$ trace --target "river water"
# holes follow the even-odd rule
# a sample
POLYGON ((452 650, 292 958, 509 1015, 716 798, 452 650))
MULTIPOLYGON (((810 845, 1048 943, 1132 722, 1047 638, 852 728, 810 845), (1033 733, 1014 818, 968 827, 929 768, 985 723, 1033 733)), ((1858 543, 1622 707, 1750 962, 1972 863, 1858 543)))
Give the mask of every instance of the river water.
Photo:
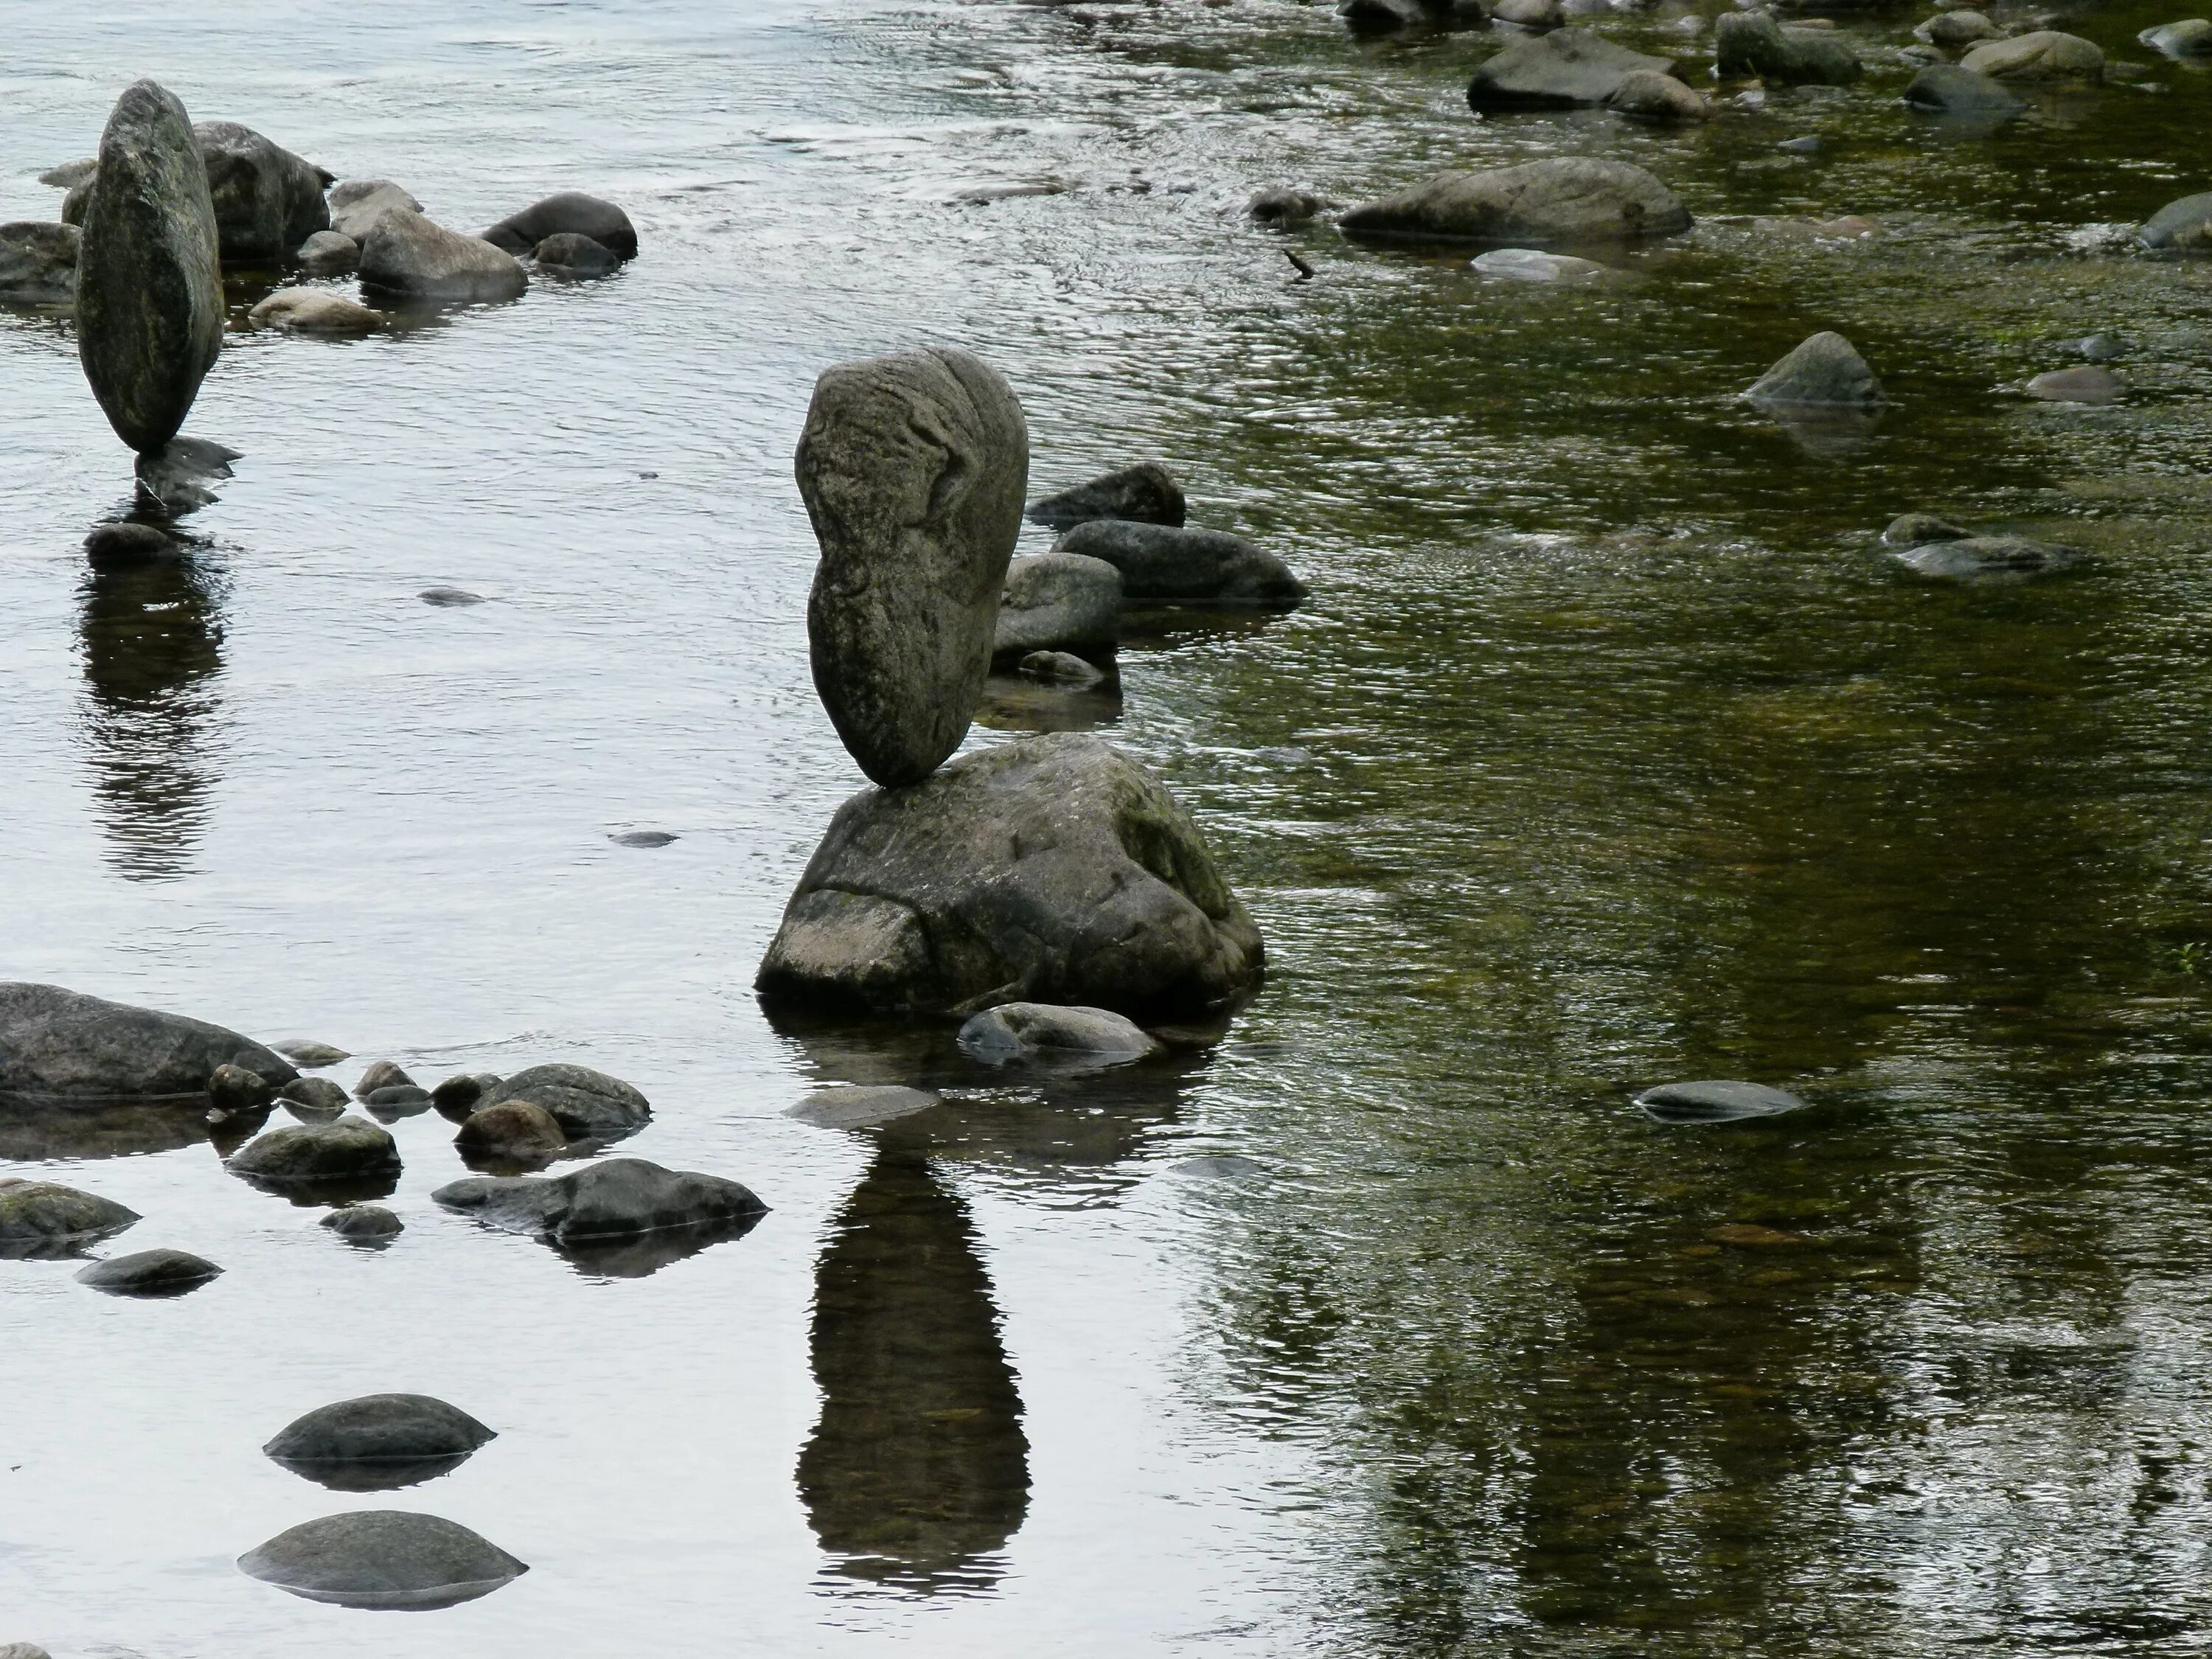
MULTIPOLYGON (((400 1240, 362 1252, 221 1171, 204 1127, 134 1119, 0 1125, 0 1170, 50 1174, 143 1211, 126 1246, 193 1249, 228 1272, 175 1302, 100 1298, 63 1261, 0 1263, 0 1636, 81 1656, 791 1654, 1593 1655, 2166 1654, 2212 1650, 2212 1194, 2207 1028, 2212 274, 2128 252, 2116 229, 2211 181, 2212 80, 2182 65, 2037 106, 2004 134, 1948 132, 1899 106, 1910 12, 1850 24, 1870 76, 1663 133, 1589 112, 1473 120, 1460 94, 1494 34, 1358 43, 1323 6, 462 0, 13 9, 0 219, 53 216, 39 171, 90 152, 115 93, 141 73, 349 177, 390 175, 464 228, 567 186, 624 202, 645 251, 621 276, 358 343, 234 335, 187 428, 246 452, 182 565, 92 576, 77 544, 129 498, 129 471, 53 319, 0 321, 1 971, 402 1061, 420 1079, 567 1058, 637 1082, 657 1117, 625 1152, 745 1180, 773 1208, 749 1236, 669 1263, 579 1264, 430 1205, 462 1168, 435 1114, 401 1121, 400 1240), (811 695, 802 617, 814 553, 788 464, 813 375, 830 361, 927 341, 969 344, 1005 368, 1028 408, 1039 491, 1152 456, 1187 479, 1196 521, 1258 535, 1301 570, 1313 600, 1279 621, 1152 617, 1124 651, 1118 712, 999 689, 973 738, 1100 718, 1194 809, 1267 938, 1270 981, 1212 1054, 1106 1082, 1015 1085, 963 1068, 938 1033, 776 1032, 748 983, 812 842, 859 779, 811 695), (1701 223, 1602 283, 1561 289, 1243 222, 1249 191, 1284 182, 1353 201, 1431 171, 1571 152, 1623 155, 1661 173, 1701 223), (283 1527, 375 1504, 471 1524, 533 1569, 489 1598, 434 1614, 375 1614, 291 1600, 231 1564, 283 1527), (309 1407, 396 1389, 440 1395, 501 1431, 459 1471, 385 1499, 324 1492, 257 1450, 309 1407), (1875 533, 1906 509, 2055 537, 2092 556, 2078 574, 2008 589, 1924 587, 1886 561, 1875 533), (1787 432, 1731 398, 1799 337, 1834 326, 1862 346, 1896 406, 1856 441, 1787 432), (1814 1107, 1766 1123, 1662 1127, 1628 1103, 1649 1082, 1709 1075, 1786 1085, 1814 1107), (946 1104, 881 1133, 825 1130, 784 1115, 823 1083, 941 1085, 946 1104), (2123 337, 2126 401, 2088 409, 2020 395, 2092 331, 2123 337)), ((2067 20, 2118 58, 2164 10, 2118 3, 2067 20)), ((1702 39, 1666 1, 1603 28, 1649 50, 1702 39)))

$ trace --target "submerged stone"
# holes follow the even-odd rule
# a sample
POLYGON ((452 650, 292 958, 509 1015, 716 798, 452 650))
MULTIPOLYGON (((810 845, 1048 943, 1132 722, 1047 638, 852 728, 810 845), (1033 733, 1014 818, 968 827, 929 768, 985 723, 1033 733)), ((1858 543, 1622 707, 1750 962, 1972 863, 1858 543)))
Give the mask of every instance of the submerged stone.
POLYGON ((330 1211, 319 1218, 319 1224, 351 1243, 384 1243, 404 1230, 404 1224, 398 1216, 385 1206, 365 1203, 347 1205, 330 1211))
POLYGON ((1011 561, 1004 584, 993 643, 994 659, 1023 656, 1039 650, 1110 653, 1118 643, 1124 580, 1119 569, 1109 562, 1080 554, 1057 550, 1011 561))
POLYGON ((1523 282, 1560 283, 1585 281, 1611 274, 1609 268, 1594 261, 1532 249, 1508 248, 1493 250, 1479 256, 1469 263, 1472 269, 1486 276, 1523 282))
POLYGON ((76 1274, 79 1282, 112 1294, 148 1297, 179 1297, 209 1282, 224 1272, 219 1266, 187 1252, 168 1249, 155 1249, 106 1259, 90 1265, 76 1274))
POLYGON ((309 1039, 291 1039, 271 1045, 272 1049, 290 1060, 297 1066, 307 1068, 321 1068, 339 1063, 350 1057, 348 1052, 328 1043, 309 1039))
POLYGON ((1338 224, 1346 236, 1415 242, 1531 245, 1620 242, 1674 235, 1691 227, 1690 214, 1656 177, 1633 164, 1595 156, 1555 157, 1492 170, 1443 172, 1405 190, 1347 210, 1338 224))
POLYGON ((360 258, 360 246, 354 239, 333 230, 319 230, 301 243, 295 255, 303 275, 317 277, 334 277, 350 274, 357 269, 360 258))
POLYGON ((2014 582, 2069 568, 2081 562, 2078 550, 2021 537, 1969 537, 1902 550, 1895 557, 1909 570, 1925 578, 1966 582, 2014 582))
POLYGON ((1639 70, 1626 76, 1604 101, 1605 108, 1625 118, 1652 125, 1677 125, 1698 123, 1711 119, 1714 112, 1708 98, 1671 75, 1639 70))
POLYGON ((2112 372, 2094 365, 2046 372, 2030 380, 2026 389, 2030 396, 2047 401, 2102 404, 2118 401, 2124 395, 2125 386, 2112 372))
POLYGON ((636 232, 623 209, 614 204, 579 192, 566 191, 549 197, 485 229, 482 239, 514 255, 527 252, 553 237, 567 234, 589 239, 624 261, 635 257, 639 250, 636 232))
POLYGON ((289 1083, 298 1073, 283 1057, 236 1033, 191 1018, 120 1004, 49 985, 0 982, 0 1093, 70 1098, 183 1096, 204 1094, 217 1066, 234 1064, 276 1084, 289 1083))
POLYGON ((241 1571, 306 1599, 363 1608, 428 1609, 453 1606, 488 1594, 528 1571, 526 1565, 465 1527, 439 1517, 404 1511, 368 1510, 335 1515, 289 1528, 238 1559, 241 1571))
POLYGON ((1242 537, 1220 532, 1114 520, 1097 520, 1081 524, 1061 535, 1048 555, 1073 555, 1111 565, 1120 574, 1121 596, 1125 601, 1288 608, 1305 599, 1307 589, 1279 556, 1242 537))
POLYGON ((495 1437, 495 1431, 453 1406, 430 1396, 415 1394, 385 1394, 354 1398, 319 1407, 294 1420, 263 1447, 264 1454, 287 1468, 316 1479, 330 1466, 361 1464, 416 1465, 440 1460, 461 1460, 495 1437))
POLYGON ((277 1095, 297 1116, 324 1121, 342 1115, 349 1103, 345 1090, 328 1078, 299 1078, 282 1086, 277 1095))
POLYGON ((1808 1103, 1797 1096, 1771 1086, 1736 1080, 1698 1080, 1660 1085, 1638 1095, 1635 1103, 1649 1115, 1661 1121, 1676 1123, 1718 1122, 1777 1115, 1801 1109, 1808 1103))
POLYGON ((504 1229, 543 1238, 586 1269, 623 1276, 641 1276, 713 1244, 744 1236, 767 1212, 767 1206, 739 1182, 703 1174, 672 1171, 640 1158, 598 1160, 563 1177, 477 1177, 450 1183, 432 1194, 435 1202, 504 1229))
POLYGON ((1634 52, 1581 27, 1562 29, 1510 43, 1474 72, 1466 96, 1475 112, 1557 107, 1602 104, 1629 75, 1640 71, 1671 74, 1674 60, 1634 52))
POLYGON ((590 237, 574 233, 562 233, 550 236, 537 245, 532 256, 539 269, 550 274, 586 280, 610 275, 618 270, 623 262, 616 253, 590 237))
POLYGON ((385 315, 328 289, 314 288, 291 288, 277 290, 258 302, 248 313, 248 321, 254 325, 293 332, 355 337, 375 331, 385 326, 385 315))
POLYGON ((1097 519, 1124 520, 1180 526, 1186 523, 1187 501, 1179 483, 1163 464, 1146 460, 1039 499, 1029 505, 1025 514, 1030 520, 1060 531, 1097 519))
POLYGON ((87 536, 83 545, 88 562, 96 568, 110 568, 139 563, 175 553, 177 543, 161 528, 149 523, 125 520, 96 524, 87 536))
POLYGON ((1265 188, 1255 193, 1247 204, 1247 215, 1259 223, 1287 227, 1310 222, 1330 204, 1323 198, 1308 191, 1283 188, 1265 188))
POLYGON ((0 1258, 74 1254, 86 1244, 126 1230, 141 1218, 137 1212, 108 1200, 57 1183, 0 1176, 0 1258))
POLYGON ((939 1104, 942 1097, 934 1091, 898 1085, 848 1085, 817 1090, 784 1115, 817 1127, 846 1129, 869 1127, 923 1111, 939 1104))
POLYGON ((356 1097, 366 1099, 368 1096, 381 1089, 396 1086, 412 1086, 414 1080, 398 1063, 386 1059, 369 1063, 356 1084, 354 1091, 356 1097))
POLYGON ((1914 108, 1936 114, 1972 120, 1997 121, 2023 113, 2027 105, 1991 76, 1958 65, 1939 64, 1923 69, 1905 88, 1903 100, 1914 108))
POLYGON ((2147 248, 2157 250, 2197 250, 2212 248, 2212 191, 2179 198, 2162 208, 2136 232, 2138 241, 2147 248))
POLYGON ((1058 685, 1086 688, 1100 684, 1109 678, 1105 672, 1082 658, 1066 652, 1040 650, 1024 654, 1017 664, 1017 672, 1024 678, 1058 685))
POLYGON ((1893 520, 1881 533, 1882 543, 1893 547, 1914 547, 1936 542, 1966 539, 1972 535, 1971 532, 1933 515, 1920 514, 1906 514, 1893 520))
POLYGON ((961 1027, 957 1037, 960 1047, 971 1056, 991 1065, 1043 1061, 1116 1065, 1149 1058, 1164 1052, 1164 1047, 1127 1018, 1107 1009, 1035 1003, 1009 1003, 975 1014, 961 1027))

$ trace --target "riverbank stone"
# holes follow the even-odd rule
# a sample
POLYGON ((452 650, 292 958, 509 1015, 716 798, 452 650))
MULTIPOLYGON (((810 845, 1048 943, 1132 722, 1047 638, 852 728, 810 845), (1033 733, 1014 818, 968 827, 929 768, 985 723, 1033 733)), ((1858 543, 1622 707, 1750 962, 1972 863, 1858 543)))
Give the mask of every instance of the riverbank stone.
POLYGON ((1960 59, 1960 67, 2001 82, 2100 81, 2103 76, 2105 54, 2094 43, 2077 36, 2053 30, 2039 30, 2010 38, 1986 42, 1972 49, 1960 59))
POLYGON ((1004 1004, 974 1015, 961 1026, 957 1039, 962 1049, 974 1058, 994 1066, 1028 1061, 1086 1061, 1097 1064, 1122 1064, 1165 1053, 1164 1046, 1127 1017, 1106 1009, 1024 1002, 1004 1004))
POLYGON ((1604 107, 1621 117, 1650 125, 1689 125, 1711 120, 1714 112, 1709 99, 1671 75, 1640 70, 1629 74, 1604 101, 1604 107))
POLYGON ((1090 734, 1054 733, 1018 739, 965 756, 914 788, 864 791, 842 805, 801 878, 756 979, 757 988, 769 1002, 890 1013, 961 1013, 1012 999, 1101 1006, 1140 1018, 1194 1015, 1232 1001, 1256 984, 1264 962, 1261 937, 1193 823, 1158 780, 1129 757, 1090 734))
POLYGON ((341 182, 331 188, 327 196, 331 230, 354 242, 358 248, 378 222, 387 213, 398 210, 418 214, 423 211, 422 205, 415 197, 389 179, 374 179, 341 182))
POLYGON ((1554 157, 1489 171, 1442 173, 1409 188, 1349 210, 1339 221, 1340 231, 1355 239, 1532 246, 1627 241, 1672 235, 1689 228, 1692 216, 1656 177, 1633 164, 1598 157, 1554 157))
POLYGON ((13 1177, 0 1177, 0 1258, 71 1253, 84 1245, 125 1230, 141 1218, 137 1212, 112 1200, 57 1183, 13 1177))
POLYGON ((580 192, 565 191, 550 196, 486 228, 482 239, 508 252, 517 254, 531 252, 550 237, 568 234, 587 237, 624 261, 635 258, 639 249, 635 228, 623 210, 617 204, 580 192))
POLYGON ((284 1125, 255 1136, 225 1161, 231 1172, 271 1187, 301 1187, 376 1178, 398 1172, 401 1164, 396 1144, 387 1130, 364 1118, 349 1115, 327 1123, 284 1125))
POLYGON ((0 225, 0 304, 30 307, 69 305, 74 302, 82 231, 76 227, 58 222, 21 221, 0 225))
POLYGON ((36 1097, 114 1098, 204 1095, 217 1066, 237 1065, 276 1085, 289 1083, 299 1075, 289 1061, 239 1034, 198 1020, 108 1001, 47 984, 0 982, 0 1093, 36 1097))
POLYGON ((797 451, 795 473, 822 552, 806 612, 814 686, 844 744, 869 778, 888 787, 927 777, 963 739, 986 678, 1006 567, 1019 532, 1028 470, 1028 437, 1022 409, 999 371, 963 350, 936 348, 833 366, 817 380, 797 451))
POLYGON ((248 321, 257 327, 276 328, 286 331, 336 336, 357 336, 377 331, 386 325, 383 314, 326 289, 299 287, 277 289, 255 304, 248 313, 248 321))
POLYGON ((2136 237, 2143 247, 2163 251, 2198 251, 2212 249, 2212 191, 2181 198, 2164 206, 2140 228, 2136 237))
POLYGON ((308 1600, 363 1608, 431 1609, 457 1605, 488 1595, 529 1570, 525 1564, 462 1525, 440 1517, 398 1510, 362 1510, 334 1515, 291 1528, 240 1558, 238 1565, 246 1574, 308 1600))
POLYGON ((276 261, 313 234, 331 228, 325 193, 333 177, 252 129, 230 120, 197 123, 193 130, 206 170, 218 235, 220 256, 228 261, 276 261))
POLYGON ((147 1297, 166 1297, 183 1295, 221 1276, 223 1268, 195 1255, 171 1249, 155 1249, 110 1258, 89 1265, 75 1275, 80 1283, 111 1294, 147 1297))
POLYGON ((1029 505, 1025 514, 1030 521, 1060 531, 1095 519, 1124 520, 1180 526, 1186 523, 1187 501, 1179 483, 1164 465, 1147 460, 1042 497, 1029 505))
POLYGON ((1808 1103, 1792 1093, 1764 1085, 1736 1080, 1705 1079, 1659 1085, 1638 1095, 1634 1103, 1653 1119, 1669 1123, 1712 1123, 1773 1115, 1802 1109, 1808 1103))
POLYGON ((1306 598, 1306 587, 1279 556, 1243 538, 1219 532, 1102 519, 1079 525, 1062 535, 1047 556, 1073 556, 1108 564, 1118 571, 1124 601, 1289 608, 1306 598))
POLYGON ((1923 68, 1907 86, 1902 98, 1915 109, 1958 119, 1996 121, 2008 118, 2024 112, 2027 105, 2001 83, 1984 74, 1957 65, 1947 64, 1923 68))
POLYGON ((1723 78, 1756 77, 1771 85, 1850 85, 1863 76, 1863 65, 1848 41, 1829 31, 1784 28, 1771 15, 1759 10, 1721 13, 1715 24, 1716 74, 1723 78))
POLYGON ((1887 403, 1877 377, 1852 344, 1838 332, 1822 331, 1808 338, 1780 361, 1741 395, 1753 404, 1793 407, 1873 408, 1887 403))
POLYGON ((77 348, 87 379, 115 432, 131 448, 142 453, 161 449, 179 431, 222 343, 223 319, 216 226, 205 165, 185 111, 176 97, 149 80, 127 88, 115 106, 101 140, 99 174, 85 208, 76 283, 77 348))
POLYGON ((1118 568, 1109 562, 1078 553, 1055 550, 1011 561, 1004 585, 993 644, 994 660, 1018 658, 1036 651, 1110 653, 1118 643, 1124 582, 1118 568))
POLYGON ((616 1239, 670 1230, 710 1230, 751 1223, 768 1212, 765 1205, 744 1185, 720 1176, 671 1170, 639 1158, 608 1158, 560 1177, 479 1177, 453 1182, 434 1192, 434 1201, 511 1231, 540 1235, 562 1245, 616 1239))
POLYGON ((1632 52, 1586 29, 1566 27, 1512 41, 1474 71, 1466 98, 1477 112, 1603 104, 1632 72, 1672 73, 1674 60, 1632 52))
POLYGON ((450 231, 416 211, 393 205, 379 214, 361 241, 360 277, 364 286, 421 300, 456 304, 494 302, 518 298, 528 286, 527 272, 512 255, 480 239, 450 231))
POLYGON ((634 1133, 649 1123, 652 1115, 647 1098, 633 1086, 606 1073, 577 1065, 557 1062, 528 1067, 483 1092, 477 1113, 509 1102, 526 1101, 537 1105, 553 1118, 569 1138, 607 1140, 634 1133))
POLYGON ((460 1409, 434 1397, 417 1394, 380 1394, 350 1399, 320 1407, 295 1419, 262 1447, 265 1455, 295 1472, 305 1473, 334 1464, 410 1464, 464 1458, 496 1437, 495 1431, 460 1409))

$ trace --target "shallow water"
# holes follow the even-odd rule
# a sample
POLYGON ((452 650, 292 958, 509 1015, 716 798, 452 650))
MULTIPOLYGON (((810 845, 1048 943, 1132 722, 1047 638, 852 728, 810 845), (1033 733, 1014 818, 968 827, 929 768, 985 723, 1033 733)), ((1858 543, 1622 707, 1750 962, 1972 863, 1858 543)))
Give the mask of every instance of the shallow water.
MULTIPOLYGON (((2203 187, 2212 80, 2185 65, 2038 108, 2001 136, 1952 133, 1896 106, 1908 65, 1668 134, 1587 113, 1473 121, 1459 92, 1495 36, 1356 43, 1323 6, 498 4, 245 4, 10 16, 0 218, 51 216, 39 171, 90 151, 115 91, 140 72, 349 176, 391 175, 463 227, 563 186, 626 202, 646 251, 622 276, 362 343, 234 336, 188 428, 246 452, 181 568, 91 577, 77 542, 131 486, 59 325, 0 323, 0 747, 9 772, 0 971, 400 1060, 420 1078, 574 1058, 636 1081, 657 1117, 623 1152, 744 1179, 773 1208, 746 1237, 668 1263, 578 1264, 429 1205, 462 1167, 435 1113, 401 1121, 400 1239, 359 1251, 221 1170, 201 1129, 103 1116, 73 1138, 0 1122, 0 1156, 141 1209, 126 1247, 192 1249, 229 1271, 175 1302, 102 1298, 47 1261, 0 1273, 0 1633, 71 1655, 539 1654, 873 1651, 893 1636, 920 1653, 2166 1653, 2210 1648, 2206 1130, 2207 551, 2212 266, 2138 258, 2107 231, 2203 187), (1186 477, 1201 521, 1264 536, 1315 589, 1283 620, 1155 617, 1123 654, 1121 708, 996 687, 990 720, 1109 725, 1197 811, 1269 940, 1271 980, 1213 1054, 1139 1075, 1018 1087, 966 1068, 936 1033, 775 1032, 747 988, 784 898, 854 771, 811 697, 800 617, 813 556, 787 456, 820 366, 922 339, 969 343, 1006 368, 1030 411, 1039 490, 1148 454, 1186 477), (1290 182, 1352 201, 1425 173, 1576 149, 1637 159, 1674 184, 1701 224, 1606 283, 1536 285, 1242 222, 1252 188, 1290 182), (231 1564, 285 1526, 374 1503, 470 1523, 533 1569, 483 1601, 384 1617, 288 1599, 231 1564), (327 1493, 257 1451, 309 1407, 393 1389, 439 1394, 501 1431, 458 1471, 386 1500, 327 1493), (1870 434, 1790 433, 1730 398, 1806 332, 1856 340, 1897 404, 1870 434), (1874 539, 1908 508, 2081 546, 2081 569, 2004 590, 1917 584, 1874 539), (1632 1095, 1687 1077, 1755 1078, 1807 1096, 1808 1111, 1719 1127, 1653 1124, 1632 1095), (782 1115, 824 1081, 926 1084, 947 1103, 874 1132, 830 1131, 782 1115), (2018 388, 2096 331, 2127 337, 2128 400, 2094 410, 2033 403, 2018 388), (1771 222, 1850 215, 1882 230, 1845 240, 1771 222)), ((2069 21, 2118 58, 2165 9, 2124 3, 2069 21)), ((1602 27, 1635 46, 1681 40, 1673 5, 1602 27)), ((1848 27, 1869 55, 1909 40, 1905 11, 1848 27)))

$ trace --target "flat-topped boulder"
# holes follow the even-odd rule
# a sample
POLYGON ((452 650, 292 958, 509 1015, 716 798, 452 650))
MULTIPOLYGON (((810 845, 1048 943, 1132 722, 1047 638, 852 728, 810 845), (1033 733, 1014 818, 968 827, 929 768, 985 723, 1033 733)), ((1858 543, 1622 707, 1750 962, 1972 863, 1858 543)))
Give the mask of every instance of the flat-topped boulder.
POLYGON ((1960 67, 2002 82, 2097 82, 2103 78, 2105 58, 2101 49, 2083 38, 2057 31, 2042 30, 1975 46, 1960 61, 1960 67))
POLYGON ((1146 460, 1047 495, 1030 504, 1025 514, 1030 520, 1060 531, 1096 519, 1127 520, 1180 526, 1186 522, 1187 501, 1180 483, 1164 465, 1146 460))
POLYGON ((1246 538, 1223 532, 1101 519, 1079 525, 1060 537, 1047 557, 1079 557, 1107 564, 1118 572, 1123 600, 1153 604, 1244 605, 1287 609, 1305 599, 1307 588, 1279 556, 1246 538))
POLYGON ((0 1094, 38 1097, 101 1099, 204 1095, 217 1067, 234 1065, 279 1086, 299 1076, 293 1066, 274 1052, 235 1032, 198 1020, 106 1000, 52 985, 0 981, 0 1094))
POLYGON ((1264 958, 1260 936, 1194 824, 1158 780, 1127 756, 1089 734, 1048 733, 969 753, 916 787, 861 792, 842 805, 802 878, 755 982, 771 1002, 884 1013, 959 1013, 1008 999, 1096 1006, 1139 1017, 1191 1015, 1231 1001, 1257 983, 1264 958))
POLYGON ((767 1212, 767 1206, 742 1183, 710 1175, 673 1171, 637 1158, 599 1160, 562 1177, 473 1178, 451 1183, 433 1193, 434 1202, 511 1231, 541 1236, 558 1243, 574 1244, 622 1239, 666 1230, 714 1230, 749 1224, 767 1212))
POLYGON ((1512 41, 1474 71, 1466 98, 1476 112, 1565 107, 1605 103, 1628 75, 1640 71, 1672 74, 1674 60, 1633 52, 1583 28, 1565 27, 1512 41))
POLYGON ((1486 171, 1449 171, 1346 212, 1339 222, 1344 234, 1356 238, 1411 242, 1534 246, 1624 242, 1680 234, 1692 224, 1691 215, 1657 178, 1634 164, 1596 157, 1557 157, 1486 171))
POLYGON ((482 239, 450 231, 417 212, 393 205, 378 215, 361 240, 360 277, 365 286, 422 301, 454 304, 499 301, 516 298, 528 288, 527 272, 513 256, 482 239))

